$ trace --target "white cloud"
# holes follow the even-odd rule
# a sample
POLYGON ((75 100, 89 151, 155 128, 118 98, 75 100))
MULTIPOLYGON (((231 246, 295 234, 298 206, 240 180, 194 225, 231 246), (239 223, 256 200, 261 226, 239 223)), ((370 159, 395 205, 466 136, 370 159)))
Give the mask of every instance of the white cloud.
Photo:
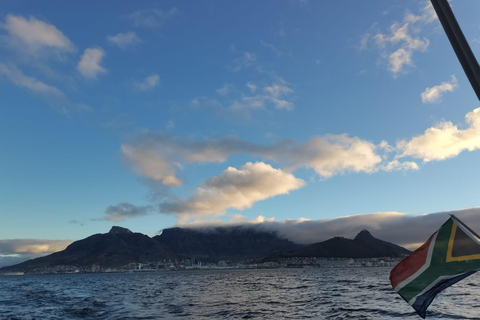
POLYGON ((156 153, 156 150, 150 150, 140 146, 136 147, 127 145, 122 145, 122 152, 125 157, 125 159, 135 172, 140 175, 156 181, 162 181, 163 185, 174 186, 178 186, 182 185, 182 181, 175 176, 175 169, 169 164, 165 158, 156 153))
POLYGON ((160 77, 158 74, 154 74, 152 75, 147 77, 143 80, 140 82, 135 83, 135 86, 136 90, 143 91, 149 91, 153 89, 160 84, 160 77))
POLYGON ((224 84, 222 87, 216 90, 216 93, 220 95, 224 96, 231 92, 234 88, 234 86, 230 84, 224 84))
POLYGON ((414 67, 412 56, 415 51, 424 52, 429 48, 429 39, 425 38, 421 39, 417 34, 420 33, 422 27, 435 21, 437 17, 430 3, 421 10, 421 15, 416 15, 409 12, 406 13, 401 23, 395 22, 390 27, 390 34, 378 33, 373 37, 368 33, 362 37, 360 44, 360 49, 365 49, 370 39, 373 39, 378 47, 383 50, 383 56, 387 58, 389 70, 396 76, 405 71, 407 66, 414 67))
POLYGON ((293 91, 292 89, 287 87, 284 85, 274 84, 276 85, 274 85, 267 87, 264 88, 264 91, 268 92, 271 97, 276 98, 280 97, 286 94, 292 93, 293 91))
POLYGON ((389 58, 390 64, 390 71, 391 71, 395 74, 401 72, 406 65, 411 66, 413 65, 412 58, 412 51, 408 50, 408 51, 403 48, 400 48, 391 54, 389 58))
POLYGON ((249 83, 246 84, 246 86, 252 91, 250 92, 255 92, 257 88, 258 87, 254 84, 249 82, 249 83))
POLYGON ((0 62, 0 75, 6 76, 11 82, 20 87, 26 88, 36 94, 37 94, 45 100, 55 109, 63 114, 67 114, 73 111, 87 111, 91 109, 84 105, 76 103, 72 103, 62 91, 55 87, 47 84, 32 77, 25 75, 21 70, 14 66, 5 64, 0 62))
POLYGON ((427 129, 423 135, 416 136, 409 140, 402 140, 397 143, 397 147, 402 153, 397 157, 405 157, 410 156, 421 159, 425 162, 434 160, 438 161, 456 156, 465 150, 472 151, 480 149, 480 108, 477 108, 465 116, 468 127, 463 130, 452 124, 452 122, 441 122, 435 126, 427 129))
POLYGON ((37 53, 42 49, 53 49, 63 51, 74 51, 74 46, 68 38, 59 30, 54 25, 38 20, 32 16, 28 19, 20 16, 9 14, 6 18, 6 22, 1 26, 9 32, 9 40, 18 48, 27 53, 33 54, 37 53))
POLYGON ((102 49, 98 48, 89 48, 85 50, 77 67, 78 71, 86 78, 96 78, 98 74, 106 72, 106 69, 100 65, 105 53, 102 49))
MULTIPOLYGON (((263 88, 264 94, 259 94, 251 96, 250 95, 246 95, 242 97, 238 100, 234 100, 230 105, 230 110, 237 112, 241 112, 245 113, 253 109, 263 109, 268 104, 272 105, 277 109, 282 109, 290 111, 294 109, 294 104, 291 102, 286 100, 286 96, 291 94, 294 92, 292 89, 281 83, 279 85, 278 83, 263 88)), ((255 85, 248 83, 247 86, 253 92, 258 88, 255 85)))
MULTIPOLYGON (((363 35, 360 40, 360 45, 359 43, 358 49, 363 50, 367 49, 369 41, 371 40, 371 34, 369 33, 367 33, 363 35)), ((316 64, 318 64, 321 62, 318 60, 317 59, 316 64)))
POLYGON ((422 102, 425 103, 436 103, 441 102, 442 95, 446 92, 452 92, 458 87, 458 83, 456 78, 453 74, 450 81, 448 82, 443 82, 439 85, 430 88, 426 88, 424 92, 421 93, 422 102))
POLYGON ((171 20, 180 13, 177 8, 171 8, 170 10, 166 11, 161 10, 157 9, 148 9, 138 10, 127 16, 132 22, 134 26, 139 27, 144 27, 157 28, 163 26, 167 22, 171 20))
POLYGON ((34 78, 24 75, 21 70, 11 65, 0 63, 0 73, 8 77, 12 82, 18 86, 26 88, 34 92, 45 95, 57 98, 63 98, 65 97, 62 91, 55 87, 46 84, 34 78))
POLYGON ((251 208, 254 203, 281 194, 286 194, 303 186, 305 182, 289 173, 274 168, 269 165, 262 162, 253 163, 249 162, 239 169, 231 167, 227 168, 222 174, 210 178, 205 181, 202 186, 196 189, 193 196, 189 200, 176 199, 165 202, 160 205, 160 212, 166 213, 175 214, 181 222, 208 216, 223 215, 226 209, 231 208, 242 210, 246 208, 251 208))
POLYGON ((242 69, 250 68, 254 67, 258 67, 257 61, 257 57, 255 53, 248 52, 244 52, 242 56, 234 61, 234 64, 232 68, 232 71, 239 71, 242 69))
POLYGON ((157 181, 163 181, 163 185, 181 185, 181 180, 177 177, 175 168, 182 168, 185 164, 196 163, 224 162, 233 154, 246 154, 257 156, 283 164, 291 171, 301 167, 312 168, 323 178, 328 178, 334 175, 349 172, 360 172, 371 173, 377 171, 382 159, 376 152, 377 148, 374 144, 356 137, 349 137, 345 134, 341 135, 327 135, 320 137, 313 137, 303 145, 293 141, 287 140, 269 146, 248 142, 234 137, 199 141, 176 139, 163 134, 147 133, 132 143, 122 145, 122 151, 126 161, 138 175, 157 181))
POLYGON ((203 97, 198 97, 191 101, 191 105, 196 108, 200 108, 210 109, 215 112, 218 116, 231 119, 246 119, 250 118, 254 110, 263 110, 272 109, 292 111, 296 105, 290 101, 294 90, 287 86, 286 82, 281 78, 277 77, 275 82, 260 89, 255 84, 247 83, 246 87, 251 90, 244 90, 240 87, 236 87, 230 84, 225 84, 220 88, 216 90, 217 95, 215 98, 203 97))
POLYGON ((374 144, 356 137, 351 138, 344 134, 340 135, 326 135, 322 137, 316 137, 312 138, 304 145, 291 150, 292 154, 283 154, 273 156, 279 160, 286 158, 290 168, 294 168, 303 167, 312 168, 321 176, 325 178, 348 171, 371 173, 377 171, 377 166, 382 160, 380 156, 375 152, 376 147, 374 144))
POLYGON ((410 170, 418 170, 419 168, 417 164, 417 163, 410 161, 401 162, 397 159, 393 159, 395 160, 389 162, 385 165, 381 167, 382 170, 387 171, 410 170))
POLYGON ((278 84, 263 88, 268 94, 265 98, 269 100, 276 106, 277 109, 281 109, 292 110, 294 107, 293 103, 292 103, 281 98, 282 97, 289 94, 294 92, 292 89, 284 85, 281 85, 278 84))
POLYGON ((267 43, 261 40, 260 42, 262 46, 271 50, 277 57, 281 57, 282 55, 282 51, 273 45, 274 44, 267 43))
POLYGON ((140 43, 141 41, 135 32, 127 32, 125 33, 118 33, 117 35, 113 36, 107 36, 107 40, 112 44, 117 46, 123 49, 125 49, 129 47, 132 47, 140 43))

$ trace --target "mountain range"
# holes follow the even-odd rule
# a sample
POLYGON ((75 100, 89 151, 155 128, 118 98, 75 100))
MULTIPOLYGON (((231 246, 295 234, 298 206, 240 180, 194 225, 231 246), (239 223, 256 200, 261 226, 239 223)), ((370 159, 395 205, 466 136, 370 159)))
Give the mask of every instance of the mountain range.
POLYGON ((352 240, 341 237, 337 237, 321 242, 309 245, 294 251, 280 253, 273 256, 278 258, 301 257, 312 257, 335 258, 368 258, 391 257, 399 257, 410 254, 410 251, 402 247, 373 237, 368 230, 363 230, 352 240))
POLYGON ((159 235, 152 238, 144 234, 132 232, 125 228, 115 226, 107 233, 94 235, 72 243, 65 250, 1 269, 0 271, 30 271, 35 269, 48 268, 59 266, 69 266, 88 267, 94 265, 102 267, 120 267, 132 263, 143 263, 170 260, 192 258, 207 262, 212 262, 222 260, 239 261, 265 258, 271 260, 294 257, 357 258, 396 257, 407 255, 409 251, 397 245, 374 238, 367 230, 363 230, 352 240, 341 237, 337 237, 321 242, 305 246, 300 245, 279 236, 274 232, 264 231, 246 226, 222 227, 203 229, 172 228, 166 229, 159 235))

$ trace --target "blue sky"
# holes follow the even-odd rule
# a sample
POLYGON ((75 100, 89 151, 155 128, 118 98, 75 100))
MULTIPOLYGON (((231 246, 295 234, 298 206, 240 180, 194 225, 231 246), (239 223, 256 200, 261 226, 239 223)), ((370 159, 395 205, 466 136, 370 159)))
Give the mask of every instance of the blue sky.
MULTIPOLYGON (((477 100, 434 13, 426 1, 289 1, 104 2, 100 3, 52 1, 47 5, 32 1, 6 1, 0 9, 0 94, 2 98, 0 124, 0 239, 76 239, 107 231, 114 224, 151 235, 173 225, 251 221, 260 216, 278 221, 303 218, 317 220, 379 212, 397 212, 416 215, 478 206, 480 119, 477 100)), ((480 9, 478 1, 452 1, 452 6, 475 53, 480 51, 480 25, 476 14, 480 9)))

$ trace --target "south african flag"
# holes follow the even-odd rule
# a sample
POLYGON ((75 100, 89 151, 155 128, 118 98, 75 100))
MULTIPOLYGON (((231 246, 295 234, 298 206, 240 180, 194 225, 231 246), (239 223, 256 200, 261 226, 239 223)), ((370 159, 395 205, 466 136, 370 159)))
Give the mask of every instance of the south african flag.
POLYGON ((478 271, 480 267, 480 240, 472 230, 453 215, 449 220, 444 223, 439 230, 430 237, 427 242, 398 264, 390 273, 390 280, 393 288, 403 299, 413 307, 420 316, 425 319, 427 309, 437 294, 448 287, 478 271))

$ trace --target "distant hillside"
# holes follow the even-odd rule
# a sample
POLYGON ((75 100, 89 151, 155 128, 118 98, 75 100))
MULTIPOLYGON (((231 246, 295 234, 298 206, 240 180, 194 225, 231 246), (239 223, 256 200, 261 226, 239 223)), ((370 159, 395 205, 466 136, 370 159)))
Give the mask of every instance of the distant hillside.
POLYGON ((172 228, 163 230, 162 234, 153 238, 177 254, 184 257, 207 259, 208 260, 232 260, 252 258, 259 258, 277 253, 299 249, 301 246, 294 243, 286 239, 278 237, 276 233, 261 231, 245 226, 238 226, 236 227, 219 227, 206 230, 172 228))
POLYGON ((176 258, 176 255, 159 242, 154 240, 146 235, 139 233, 134 233, 127 229, 119 227, 112 227, 109 233, 101 234, 96 234, 89 237, 72 243, 65 250, 43 257, 27 261, 20 264, 4 268, 15 270, 29 270, 60 265, 85 266, 89 266, 96 265, 104 267, 113 267, 122 266, 134 262, 141 262, 141 263, 165 259, 176 258))
POLYGON ((411 252, 406 249, 391 243, 374 238, 368 230, 363 230, 352 240, 341 237, 337 237, 321 242, 310 245, 297 250, 281 253, 274 256, 278 258, 299 257, 314 257, 337 258, 367 258, 390 257, 398 257, 407 255, 411 252))

